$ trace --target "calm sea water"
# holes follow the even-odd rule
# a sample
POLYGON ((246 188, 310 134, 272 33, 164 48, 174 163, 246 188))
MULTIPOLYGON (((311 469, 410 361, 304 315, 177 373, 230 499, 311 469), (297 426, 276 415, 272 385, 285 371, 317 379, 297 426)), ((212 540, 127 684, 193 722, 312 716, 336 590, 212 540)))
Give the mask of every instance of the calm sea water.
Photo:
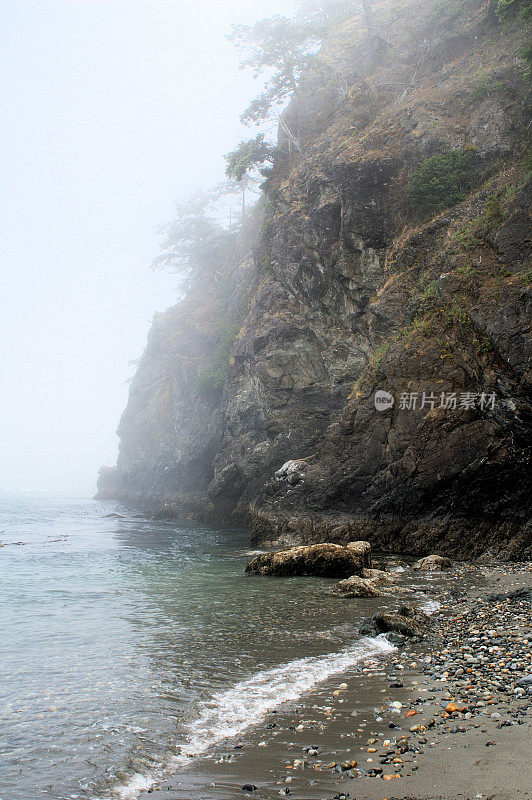
MULTIPOLYGON (((357 633, 359 618, 353 618, 353 607, 326 593, 331 581, 301 578, 278 580, 244 575, 244 566, 250 555, 247 531, 222 531, 142 519, 119 507, 63 496, 0 493, 1 626, 0 749, 0 800, 67 799, 116 797, 133 798, 155 778, 164 776, 225 737, 236 736, 285 700, 296 700, 317 683, 390 646, 379 640, 361 640, 357 633)), ((361 601, 359 615, 371 614, 370 601, 361 601)))

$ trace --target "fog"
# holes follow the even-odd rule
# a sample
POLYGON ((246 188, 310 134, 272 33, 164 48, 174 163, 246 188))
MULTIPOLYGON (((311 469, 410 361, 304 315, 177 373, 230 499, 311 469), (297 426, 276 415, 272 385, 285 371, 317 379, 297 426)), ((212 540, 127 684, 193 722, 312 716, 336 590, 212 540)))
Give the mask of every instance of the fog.
POLYGON ((155 227, 171 219, 175 201, 194 188, 207 188, 223 178, 225 153, 250 132, 239 124, 239 114, 258 90, 250 74, 239 70, 237 54, 225 37, 231 22, 249 23, 269 14, 292 11, 289 0, 197 0, 188 3, 181 0, 3 0, 1 85, 4 190, 1 203, 2 281, 0 316, 2 390, 0 394, 0 489, 66 490, 93 494, 99 465, 115 463, 117 448, 116 426, 127 401, 128 381, 135 369, 131 362, 141 355, 152 316, 177 300, 176 276, 148 268, 159 248, 155 227))

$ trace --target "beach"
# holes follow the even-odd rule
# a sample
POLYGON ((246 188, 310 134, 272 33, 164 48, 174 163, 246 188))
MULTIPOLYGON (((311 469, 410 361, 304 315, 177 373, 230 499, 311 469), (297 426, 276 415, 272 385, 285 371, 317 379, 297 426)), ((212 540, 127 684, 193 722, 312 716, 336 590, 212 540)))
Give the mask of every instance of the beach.
POLYGON ((505 593, 531 587, 530 564, 455 563, 442 572, 414 570, 413 560, 373 552, 373 564, 385 563, 394 579, 379 597, 345 598, 332 594, 335 578, 258 576, 244 573, 247 562, 254 557, 247 530, 228 531, 149 520, 122 507, 63 497, 5 495, 2 500, 4 578, 2 588, 4 702, 0 719, 2 766, 0 793, 1 800, 27 800, 36 796, 53 800, 138 800, 148 795, 161 800, 221 800, 249 796, 269 800, 283 795, 304 800, 327 800, 349 794, 351 798, 487 798, 526 800, 530 777, 526 772, 530 739, 530 689, 518 683, 531 673, 530 594, 504 600, 505 593), (392 634, 360 633, 369 617, 398 609, 404 603, 428 613, 423 639, 405 639, 392 634))
POLYGON ((455 569, 463 580, 433 595, 442 606, 431 617, 431 634, 423 640, 367 660, 344 676, 337 674, 295 705, 283 707, 234 741, 226 741, 150 796, 162 800, 187 800, 249 796, 265 799, 286 796, 304 800, 355 798, 359 800, 381 800, 389 798, 524 800, 532 795, 532 769, 530 761, 532 691, 522 679, 531 673, 532 633, 529 595, 495 599, 489 595, 532 589, 531 565, 499 565, 469 568, 463 564, 455 569))

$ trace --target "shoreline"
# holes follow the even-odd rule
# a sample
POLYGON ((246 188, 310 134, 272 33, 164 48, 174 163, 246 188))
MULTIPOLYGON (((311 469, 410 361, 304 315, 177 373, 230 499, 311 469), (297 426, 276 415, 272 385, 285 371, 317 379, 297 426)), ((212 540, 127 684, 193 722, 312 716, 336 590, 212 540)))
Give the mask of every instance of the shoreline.
POLYGON ((430 636, 418 643, 410 642, 377 660, 370 658, 354 668, 325 681, 295 703, 288 703, 266 716, 263 722, 244 731, 238 741, 226 740, 148 793, 156 800, 222 800, 247 795, 264 800, 286 795, 298 800, 328 800, 336 799, 382 800, 386 798, 522 800, 532 797, 532 771, 527 750, 532 732, 532 688, 516 686, 521 677, 532 674, 531 564, 457 565, 464 582, 474 570, 482 586, 455 585, 431 596, 443 605, 432 617, 430 636), (505 593, 526 587, 529 596, 496 601, 487 599, 492 592, 505 593))

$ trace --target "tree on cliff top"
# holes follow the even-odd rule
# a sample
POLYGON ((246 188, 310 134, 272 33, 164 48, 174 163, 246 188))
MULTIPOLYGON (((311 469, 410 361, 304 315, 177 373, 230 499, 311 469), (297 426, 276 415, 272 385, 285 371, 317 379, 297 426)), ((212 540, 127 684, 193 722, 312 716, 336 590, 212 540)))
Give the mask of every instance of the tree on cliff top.
MULTIPOLYGON (((276 107, 284 105, 287 99, 297 92, 302 73, 315 61, 319 45, 331 26, 349 17, 359 4, 353 0, 330 0, 326 2, 315 0, 300 0, 295 19, 277 16, 261 20, 250 26, 234 25, 228 37, 244 55, 240 63, 240 69, 251 68, 255 78, 267 75, 263 91, 251 103, 241 116, 242 123, 259 125, 272 117, 283 126, 283 120, 276 111, 276 107)), ((243 141, 225 157, 227 163, 226 175, 239 182, 266 162, 273 163, 275 147, 265 141, 264 133, 243 141)), ((298 143, 284 124, 285 133, 297 148, 298 143)))
POLYGON ((282 105, 289 96, 296 92, 301 74, 307 66, 319 43, 319 37, 312 26, 304 22, 297 24, 287 17, 277 16, 261 20, 250 26, 240 25, 233 25, 229 38, 245 54, 240 63, 240 69, 251 68, 255 78, 268 74, 262 93, 254 99, 241 116, 241 121, 245 124, 259 124, 267 118, 273 106, 282 105))
MULTIPOLYGON (((268 118, 273 108, 282 104, 293 94, 297 92, 302 73, 314 62, 319 45, 332 26, 348 18, 360 4, 354 0, 329 0, 325 2, 316 0, 301 0, 294 19, 279 15, 261 20, 251 25, 233 25, 229 40, 234 42, 243 55, 240 65, 241 69, 250 68, 255 78, 266 77, 263 91, 251 103, 241 116, 243 124, 259 124, 268 118)), ((371 18, 371 0, 363 0, 363 6, 367 19, 371 18)))
POLYGON ((532 0, 498 0, 496 11, 501 20, 506 20, 511 18, 514 16, 519 16, 524 19, 532 19, 532 0))

